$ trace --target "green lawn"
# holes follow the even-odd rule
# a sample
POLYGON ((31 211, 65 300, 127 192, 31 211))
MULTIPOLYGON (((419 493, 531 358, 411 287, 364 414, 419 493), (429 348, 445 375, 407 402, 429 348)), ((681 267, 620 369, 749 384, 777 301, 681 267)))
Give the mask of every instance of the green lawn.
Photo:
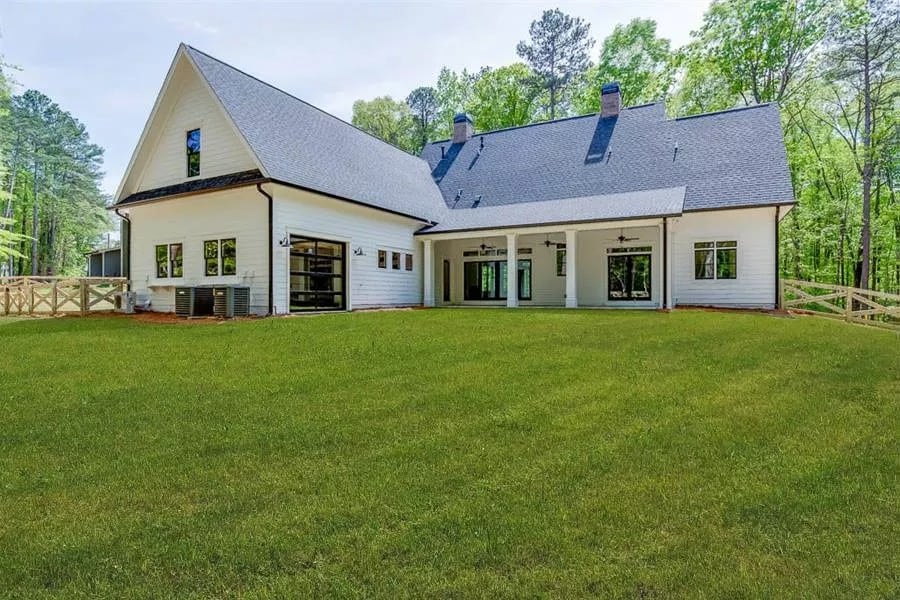
POLYGON ((488 309, 363 313, 197 325, 158 325, 118 317, 5 322, 0 331, 0 593, 13 597, 331 597, 874 598, 900 595, 900 414, 900 335, 823 319, 685 311, 675 313, 488 309))

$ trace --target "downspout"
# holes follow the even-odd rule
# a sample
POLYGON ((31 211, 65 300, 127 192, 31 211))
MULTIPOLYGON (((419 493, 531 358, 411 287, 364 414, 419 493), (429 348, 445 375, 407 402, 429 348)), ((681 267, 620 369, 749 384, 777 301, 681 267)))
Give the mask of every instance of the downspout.
POLYGON ((780 237, 779 226, 780 206, 776 206, 774 227, 775 231, 775 309, 781 309, 780 281, 780 237))
POLYGON ((268 313, 271 317, 274 313, 273 284, 273 197, 262 188, 262 183, 257 183, 256 187, 259 192, 267 198, 268 202, 268 306, 268 313))
POLYGON ((671 309, 668 305, 668 271, 667 267, 668 263, 667 250, 668 243, 667 226, 667 217, 663 217, 663 233, 662 256, 662 273, 663 287, 662 291, 663 305, 664 310, 671 309))
POLYGON ((124 247, 127 261, 126 262, 127 266, 124 270, 124 275, 128 283, 130 284, 131 258, 131 243, 132 223, 129 217, 119 212, 119 208, 114 209, 115 214, 128 223, 127 234, 122 242, 124 247))

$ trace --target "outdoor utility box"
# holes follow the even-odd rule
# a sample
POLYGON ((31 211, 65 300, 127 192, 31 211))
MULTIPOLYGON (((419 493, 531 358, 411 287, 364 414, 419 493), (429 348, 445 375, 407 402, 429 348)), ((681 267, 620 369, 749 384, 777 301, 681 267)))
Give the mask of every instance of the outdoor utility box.
POLYGON ((177 316, 187 317, 206 316, 213 316, 213 289, 209 287, 175 287, 175 311, 177 316))
POLYGON ((214 304, 213 312, 215 316, 229 318, 249 315, 249 287, 230 286, 213 288, 214 304))
POLYGON ((226 318, 249 316, 249 303, 250 291, 248 286, 195 286, 193 287, 175 287, 175 309, 176 315, 184 317, 216 316, 226 318))
POLYGON ((115 308, 116 312, 128 314, 134 314, 137 298, 136 292, 132 291, 124 291, 115 295, 115 308))

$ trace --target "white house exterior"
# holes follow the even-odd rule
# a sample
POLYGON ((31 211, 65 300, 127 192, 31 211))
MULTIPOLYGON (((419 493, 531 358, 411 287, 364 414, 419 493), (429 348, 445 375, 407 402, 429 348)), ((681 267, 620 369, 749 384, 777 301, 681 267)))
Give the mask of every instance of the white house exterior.
POLYGON ((481 134, 464 114, 456 117, 454 139, 428 144, 420 157, 411 156, 281 91, 183 44, 178 50, 116 196, 115 211, 123 217, 123 269, 140 304, 152 310, 174 311, 176 288, 238 286, 249 288, 250 311, 258 315, 395 306, 450 306, 465 305, 668 308, 684 305, 771 307, 777 304, 777 225, 793 204, 777 109, 765 106, 668 121, 659 104, 620 109, 617 86, 604 87, 603 113, 481 134))

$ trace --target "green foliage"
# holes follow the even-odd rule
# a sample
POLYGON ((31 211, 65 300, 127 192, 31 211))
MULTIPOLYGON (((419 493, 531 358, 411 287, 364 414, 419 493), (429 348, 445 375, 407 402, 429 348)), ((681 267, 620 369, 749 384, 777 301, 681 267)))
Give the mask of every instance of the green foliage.
POLYGON ((435 89, 435 95, 438 106, 435 133, 436 138, 448 138, 452 136, 453 125, 452 125, 454 114, 467 110, 477 76, 464 70, 460 74, 445 67, 440 70, 435 89))
POLYGON ((417 154, 433 136, 435 131, 435 119, 437 115, 438 105, 435 88, 430 87, 418 87, 408 95, 406 102, 412 112, 415 125, 414 138, 417 146, 413 149, 417 154))
POLYGON ((529 30, 530 42, 520 41, 516 48, 518 55, 527 62, 531 68, 540 87, 547 92, 549 118, 554 119, 557 115, 564 116, 568 102, 566 94, 571 83, 585 71, 589 65, 589 52, 595 41, 589 35, 590 25, 580 18, 571 17, 558 9, 544 11, 541 18, 532 22, 529 30))
POLYGON ((106 200, 99 188, 102 172, 103 149, 91 142, 85 126, 41 92, 29 90, 20 96, 12 97, 8 113, 3 119, 5 168, 3 214, 7 220, 7 232, 16 230, 16 237, 9 249, 16 251, 17 260, 6 260, 2 269, 11 274, 80 274, 84 268, 84 254, 98 241, 101 234, 109 229, 109 221, 105 210, 106 200), (30 244, 23 243, 30 237, 30 244))
POLYGON ((407 103, 395 101, 390 96, 382 96, 369 101, 357 100, 353 106, 352 124, 389 143, 409 152, 414 150, 420 139, 416 134, 415 121, 407 103))
POLYGON ((626 107, 660 100, 666 97, 674 81, 674 74, 669 40, 656 37, 656 22, 650 19, 636 19, 625 25, 616 25, 613 31, 603 42, 598 65, 588 69, 584 77, 585 81, 576 94, 573 103, 576 113, 583 114, 599 111, 602 84, 615 81, 620 84, 622 104, 626 107))
POLYGON ((808 60, 824 37, 835 0, 716 0, 707 12, 698 35, 700 59, 712 64, 732 95, 740 98, 747 104, 774 101, 779 102, 788 97, 802 76, 808 60))
POLYGON ((519 62, 495 69, 485 68, 480 72, 473 86, 471 96, 465 110, 471 114, 477 127, 482 130, 491 130, 528 124, 534 121, 540 106, 541 91, 533 85, 533 74, 527 65, 519 62))
POLYGON ((888 598, 896 595, 898 413, 900 348, 895 334, 818 318, 779 319, 763 315, 702 312, 518 310, 473 309, 377 312, 203 325, 155 325, 124 318, 52 319, 0 323, 0 347, 15 349, 15 359, 0 363, 4 410, 0 425, 1 591, 11 598, 397 598, 888 598))

